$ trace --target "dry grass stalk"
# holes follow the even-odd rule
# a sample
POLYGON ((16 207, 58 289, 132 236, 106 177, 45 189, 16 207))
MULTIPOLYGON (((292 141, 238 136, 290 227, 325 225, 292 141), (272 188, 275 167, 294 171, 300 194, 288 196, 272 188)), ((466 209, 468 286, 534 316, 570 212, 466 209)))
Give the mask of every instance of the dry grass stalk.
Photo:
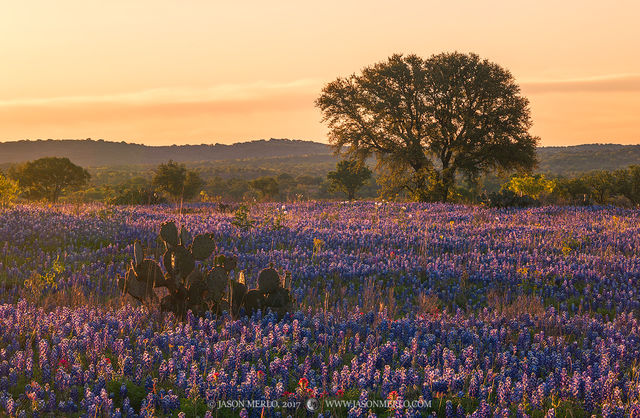
POLYGON ((489 307, 499 314, 508 318, 518 318, 520 315, 527 314, 534 318, 542 317, 545 313, 545 309, 541 299, 536 295, 519 294, 514 300, 510 300, 504 293, 493 290, 487 294, 487 302, 489 307))

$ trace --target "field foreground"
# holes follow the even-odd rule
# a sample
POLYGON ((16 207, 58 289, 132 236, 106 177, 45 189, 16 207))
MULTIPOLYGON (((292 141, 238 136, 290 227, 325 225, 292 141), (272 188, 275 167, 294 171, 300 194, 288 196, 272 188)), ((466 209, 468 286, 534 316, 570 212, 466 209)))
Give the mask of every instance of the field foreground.
POLYGON ((78 415, 83 416, 347 416, 592 416, 640 416, 640 297, 640 211, 609 208, 542 208, 526 210, 504 210, 448 205, 370 203, 258 204, 249 212, 255 225, 235 226, 233 214, 217 212, 213 206, 191 206, 180 214, 170 207, 26 206, 0 210, 0 352, 0 413, 12 416, 78 415), (120 296, 114 284, 133 256, 131 243, 139 238, 149 253, 161 254, 156 239, 160 224, 170 218, 194 232, 214 232, 219 252, 236 254, 252 288, 259 270, 269 265, 291 272, 298 311, 281 319, 270 313, 234 320, 227 316, 188 317, 183 322, 120 296))

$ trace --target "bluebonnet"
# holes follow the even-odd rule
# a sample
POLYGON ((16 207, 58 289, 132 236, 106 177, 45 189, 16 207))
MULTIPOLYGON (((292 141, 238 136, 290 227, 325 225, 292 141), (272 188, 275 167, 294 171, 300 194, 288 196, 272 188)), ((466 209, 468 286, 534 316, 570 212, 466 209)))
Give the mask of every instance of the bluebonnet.
MULTIPOLYGON (((205 205, 194 206, 192 214, 176 215, 165 207, 109 208, 109 217, 98 216, 103 207, 88 205, 81 207, 23 205, 0 212, 0 236, 9 243, 0 249, 0 274, 14 284, 51 270, 58 255, 64 266, 49 294, 77 291, 96 300, 116 301, 115 276, 124 273, 134 239, 153 247, 159 223, 173 217, 195 232, 214 232, 221 252, 236 253, 251 286, 258 269, 272 261, 293 273, 293 290, 301 309, 281 320, 267 311, 248 319, 190 315, 185 323, 136 306, 43 307, 38 301, 23 299, 19 285, 5 287, 0 308, 0 414, 65 413, 102 413, 117 416, 172 414, 181 408, 179 399, 190 395, 211 402, 224 399, 302 397, 295 389, 300 377, 307 377, 311 393, 384 399, 393 391, 405 399, 445 400, 446 415, 503 416, 507 407, 529 414, 536 408, 553 417, 551 401, 576 403, 589 413, 617 416, 637 414, 640 396, 635 362, 640 352, 640 333, 637 316, 640 305, 636 285, 640 277, 639 209, 545 207, 525 210, 501 210, 453 205, 411 204, 404 210, 394 203, 313 203, 288 204, 284 228, 276 232, 263 224, 245 233, 205 205), (488 288, 503 288, 507 305, 521 295, 531 295, 542 302, 538 311, 507 313, 489 299, 488 288), (387 294, 375 292, 375 304, 368 304, 363 292, 369 282, 373 289, 394 288, 395 309, 391 311, 387 294), (143 391, 143 405, 134 411, 125 382, 143 391), (421 313, 417 295, 430 295, 438 302, 436 308, 421 313), (474 399, 476 410, 462 412, 453 399, 474 399), (325 312, 322 302, 323 292, 336 297, 325 312), (9 393, 20 382, 26 382, 23 393, 9 393), (314 252, 314 238, 324 241, 323 248, 314 252)), ((251 209, 258 218, 274 209, 267 203, 251 209)), ((371 411, 352 411, 365 417, 371 411)), ((407 415, 425 412, 407 409, 407 415)))

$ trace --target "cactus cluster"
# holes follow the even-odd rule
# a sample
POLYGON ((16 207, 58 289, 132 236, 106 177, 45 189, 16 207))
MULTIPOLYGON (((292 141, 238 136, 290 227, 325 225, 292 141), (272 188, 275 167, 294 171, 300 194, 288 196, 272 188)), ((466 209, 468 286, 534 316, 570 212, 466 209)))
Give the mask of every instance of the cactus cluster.
POLYGON ((248 290, 243 272, 239 272, 237 280, 232 273, 237 269, 237 257, 220 254, 214 257, 214 266, 207 270, 202 263, 214 253, 216 246, 212 234, 201 234, 194 237, 183 227, 179 232, 174 222, 167 222, 161 225, 159 238, 166 250, 162 258, 165 274, 157 260, 146 258, 141 243, 136 240, 134 244, 134 258, 125 276, 118 279, 118 286, 121 291, 146 304, 159 304, 162 311, 170 311, 182 318, 189 309, 197 315, 209 311, 219 313, 226 311, 237 317, 243 313, 251 315, 258 310, 270 309, 281 315, 292 310, 293 302, 290 292, 290 275, 286 274, 283 280, 275 269, 271 266, 262 270, 258 278, 258 288, 248 290), (167 288, 165 297, 158 299, 158 288, 167 288))

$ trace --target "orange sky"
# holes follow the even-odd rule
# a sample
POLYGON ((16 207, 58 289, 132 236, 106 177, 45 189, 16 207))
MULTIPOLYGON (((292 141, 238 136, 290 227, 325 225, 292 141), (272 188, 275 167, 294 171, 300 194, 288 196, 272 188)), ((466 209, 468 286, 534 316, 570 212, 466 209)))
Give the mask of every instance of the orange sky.
POLYGON ((444 51, 474 52, 511 70, 531 103, 534 125, 531 132, 542 137, 542 146, 602 142, 640 144, 640 1, 481 1, 470 0, 434 1, 249 1, 237 2, 209 0, 166 1, 162 0, 24 0, 4 3, 0 17, 0 141, 44 138, 88 138, 156 144, 223 143, 275 137, 326 141, 326 130, 313 103, 323 85, 337 77, 347 75, 396 53, 415 53, 425 57, 444 51))

